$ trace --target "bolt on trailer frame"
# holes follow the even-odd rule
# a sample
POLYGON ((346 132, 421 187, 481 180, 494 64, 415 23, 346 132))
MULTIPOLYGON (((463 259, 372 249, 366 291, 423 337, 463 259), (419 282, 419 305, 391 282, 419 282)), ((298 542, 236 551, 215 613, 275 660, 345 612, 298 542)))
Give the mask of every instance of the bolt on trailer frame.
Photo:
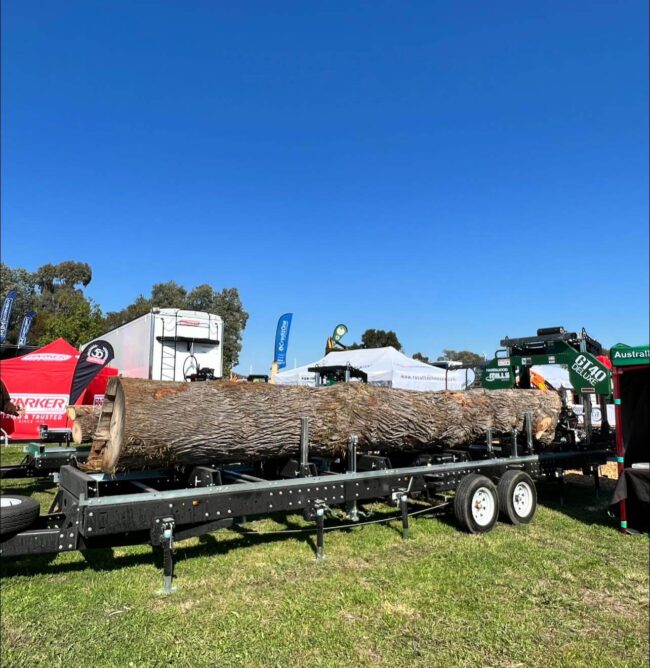
POLYGON ((347 462, 336 470, 320 461, 308 461, 308 419, 302 419, 300 462, 290 460, 276 480, 251 475, 235 465, 197 466, 186 473, 177 470, 132 472, 113 475, 85 473, 70 463, 60 467, 59 488, 49 513, 39 516, 35 523, 14 534, 0 537, 0 557, 5 558, 143 543, 162 548, 164 557, 163 592, 172 592, 174 542, 237 525, 250 516, 302 511, 306 520, 315 521, 317 557, 324 557, 324 520, 333 505, 345 508, 352 523, 358 519, 357 503, 385 498, 399 506, 404 538, 408 536, 408 502, 411 497, 431 502, 442 493, 454 491, 473 473, 497 481, 509 471, 524 472, 534 479, 544 475, 557 477, 562 484, 565 469, 591 470, 598 486, 598 466, 606 462, 607 452, 592 450, 533 453, 532 416, 526 415, 527 430, 520 455, 516 429, 510 436, 510 443, 494 444, 489 432, 485 444, 478 444, 467 451, 449 451, 417 455, 404 465, 393 467, 387 457, 357 452, 358 438, 349 437, 347 462))

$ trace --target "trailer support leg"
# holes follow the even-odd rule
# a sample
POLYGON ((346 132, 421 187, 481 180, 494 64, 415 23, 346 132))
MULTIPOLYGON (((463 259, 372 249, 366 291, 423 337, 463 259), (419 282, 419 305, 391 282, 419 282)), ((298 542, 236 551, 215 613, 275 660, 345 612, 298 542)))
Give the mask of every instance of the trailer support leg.
POLYGON ((599 470, 599 466, 595 465, 593 468, 594 487, 595 493, 596 498, 599 498, 600 494, 600 483, 599 470))
POLYGON ((560 505, 564 507, 564 499, 565 485, 564 470, 559 472, 558 480, 560 493, 559 495, 560 505))
POLYGON ((406 494, 402 494, 400 497, 400 504, 402 520, 402 536, 403 540, 407 540, 409 537, 409 527, 408 504, 408 498, 406 494))
POLYGON ((321 560, 325 558, 324 551, 324 518, 325 510, 322 508, 318 508, 316 511, 317 539, 316 559, 321 560))
POLYGON ((173 558, 174 548, 173 531, 174 525, 173 520, 163 525, 160 541, 160 545, 163 551, 163 588, 158 593, 165 595, 170 594, 178 589, 173 585, 174 565, 173 558))
MULTIPOLYGON (((348 459, 347 466, 348 471, 352 473, 357 473, 357 453, 358 437, 354 435, 348 438, 347 444, 348 448, 347 455, 348 459)), ((359 522, 359 513, 356 499, 348 503, 348 518, 353 522, 359 522)))
POLYGON ((533 453, 533 414, 530 412, 526 412, 525 415, 526 444, 526 449, 528 454, 533 453))

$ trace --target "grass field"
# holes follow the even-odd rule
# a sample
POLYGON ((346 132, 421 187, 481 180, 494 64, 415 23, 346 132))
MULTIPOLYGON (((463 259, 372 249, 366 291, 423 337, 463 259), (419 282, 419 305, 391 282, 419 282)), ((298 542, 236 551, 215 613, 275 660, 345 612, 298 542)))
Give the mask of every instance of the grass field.
MULTIPOLYGON (((356 666, 647 666, 648 660, 648 537, 620 535, 606 512, 608 490, 595 500, 591 484, 567 484, 564 507, 559 505, 556 486, 546 482, 539 487, 541 505, 532 525, 517 528, 500 524, 489 534, 476 537, 459 532, 448 515, 414 517, 409 541, 402 541, 397 521, 326 533, 324 562, 314 560, 313 535, 245 536, 229 530, 177 544, 176 594, 162 597, 155 592, 161 586, 161 559, 145 546, 3 562, 1 584, 2 666, 356 666)), ((53 497, 53 487, 33 481, 7 481, 2 489, 32 494, 47 507, 53 497)), ((264 531, 305 525, 300 516, 290 516, 249 523, 248 528, 264 531)), ((21 460, 20 448, 8 448, 1 453, 3 464, 21 460)), ((374 518, 394 510, 376 504, 374 518)))

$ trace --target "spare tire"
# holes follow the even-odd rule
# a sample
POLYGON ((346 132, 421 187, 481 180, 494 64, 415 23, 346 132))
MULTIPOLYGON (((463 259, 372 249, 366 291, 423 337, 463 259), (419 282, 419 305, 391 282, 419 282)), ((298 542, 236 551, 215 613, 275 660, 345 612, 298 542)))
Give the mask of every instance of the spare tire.
POLYGON ((32 525, 40 514, 40 506, 38 502, 30 497, 14 495, 4 494, 0 496, 0 535, 16 533, 32 525))

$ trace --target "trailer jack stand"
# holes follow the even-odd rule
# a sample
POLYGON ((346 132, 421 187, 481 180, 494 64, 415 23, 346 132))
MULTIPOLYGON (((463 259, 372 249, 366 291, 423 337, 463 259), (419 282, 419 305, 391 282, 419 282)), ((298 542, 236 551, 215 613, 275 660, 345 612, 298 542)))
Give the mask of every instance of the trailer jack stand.
POLYGON ((324 551, 324 518, 325 510, 322 508, 318 508, 316 511, 317 539, 316 559, 321 560, 325 558, 324 551))
POLYGON ((595 497, 598 498, 600 497, 600 487, 599 466, 593 466, 593 475, 594 483, 595 497))
POLYGON ((178 589, 173 584, 174 564, 173 560, 174 548, 173 534, 174 522, 171 520, 163 523, 160 542, 163 552, 163 588, 156 593, 163 595, 167 595, 172 593, 178 589))
POLYGON ((402 520, 402 536, 403 540, 409 540, 409 527, 408 504, 408 498, 406 494, 402 494, 400 497, 400 504, 402 520))

